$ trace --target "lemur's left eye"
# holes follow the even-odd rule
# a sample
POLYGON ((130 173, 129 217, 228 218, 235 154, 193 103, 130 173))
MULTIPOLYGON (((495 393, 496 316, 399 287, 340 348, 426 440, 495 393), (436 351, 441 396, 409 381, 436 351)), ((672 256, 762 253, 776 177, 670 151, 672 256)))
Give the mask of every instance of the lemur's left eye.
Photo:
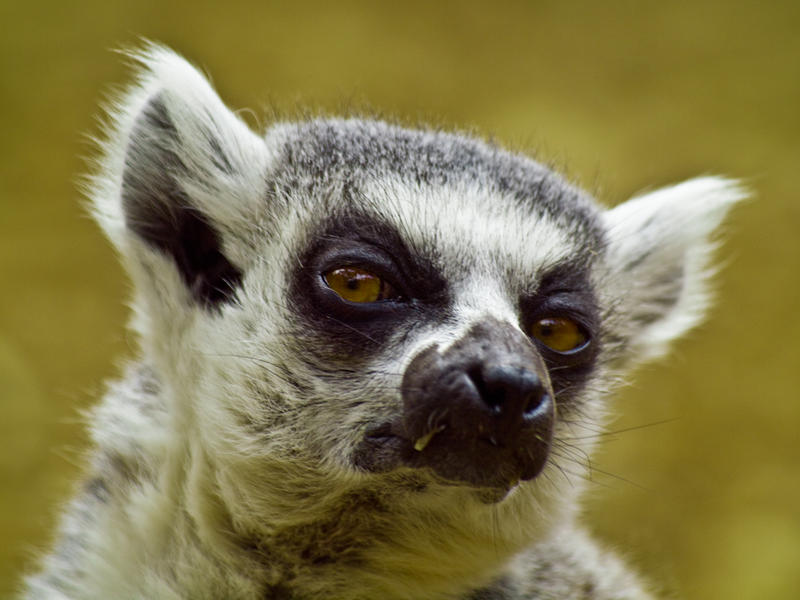
POLYGON ((396 297, 396 292, 390 284, 380 277, 366 270, 355 267, 343 267, 324 272, 323 278, 328 287, 346 301, 356 303, 371 303, 396 297))
POLYGON ((561 353, 569 353, 583 348, 589 341, 588 336, 578 323, 568 318, 562 317, 546 317, 535 322, 531 328, 531 335, 551 350, 561 353))

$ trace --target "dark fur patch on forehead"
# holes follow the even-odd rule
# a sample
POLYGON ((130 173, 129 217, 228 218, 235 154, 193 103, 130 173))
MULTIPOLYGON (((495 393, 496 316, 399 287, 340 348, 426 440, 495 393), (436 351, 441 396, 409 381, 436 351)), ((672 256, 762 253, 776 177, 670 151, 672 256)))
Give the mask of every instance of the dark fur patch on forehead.
POLYGON ((476 139, 440 131, 407 129, 378 121, 333 119, 312 121, 295 125, 293 134, 283 148, 283 173, 290 177, 293 172, 320 182, 359 182, 378 179, 383 175, 392 175, 414 184, 430 186, 471 183, 488 192, 511 198, 520 206, 533 213, 543 213, 555 221, 569 226, 570 230, 598 242, 603 238, 596 208, 590 198, 544 166, 528 157, 512 153, 476 139))

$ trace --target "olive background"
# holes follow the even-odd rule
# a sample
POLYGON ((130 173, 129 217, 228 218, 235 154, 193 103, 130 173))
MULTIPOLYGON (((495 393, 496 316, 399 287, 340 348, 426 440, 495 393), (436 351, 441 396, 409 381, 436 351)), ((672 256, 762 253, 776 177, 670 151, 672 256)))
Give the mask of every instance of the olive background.
POLYGON ((81 416, 135 350, 135 340, 124 330, 129 285, 110 247, 88 216, 77 182, 95 151, 90 141, 103 97, 131 79, 117 48, 136 45, 141 36, 169 44, 205 69, 230 107, 254 109, 244 117, 257 127, 265 127, 274 111, 295 114, 298 106, 329 113, 363 107, 393 116, 472 131, 556 165, 606 203, 615 204, 640 191, 700 174, 724 174, 744 179, 755 198, 736 208, 726 226, 717 280, 718 302, 707 323, 679 343, 669 358, 640 371, 615 404, 616 419, 600 453, 596 455, 585 520, 600 539, 621 551, 660 587, 683 598, 800 599, 800 349, 800 210, 797 179, 800 160, 800 2, 557 2, 156 2, 152 1, 16 2, 0 1, 0 472, 0 597, 9 596, 51 538, 58 510, 80 475, 87 442, 81 416))

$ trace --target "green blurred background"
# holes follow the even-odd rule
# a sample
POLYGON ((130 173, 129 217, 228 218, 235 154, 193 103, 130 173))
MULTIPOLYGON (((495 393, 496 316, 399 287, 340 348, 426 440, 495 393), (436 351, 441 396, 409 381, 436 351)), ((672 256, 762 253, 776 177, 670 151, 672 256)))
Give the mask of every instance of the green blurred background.
POLYGON ((302 104, 330 111, 354 103, 406 118, 466 127, 565 166, 569 176, 613 204, 638 191, 707 172, 745 178, 758 197, 733 213, 723 251, 718 306, 708 323, 679 344, 671 359, 642 371, 617 404, 619 430, 596 459, 595 482, 587 500, 587 519, 596 534, 625 553, 658 584, 684 598, 800 599, 800 350, 800 210, 797 179, 800 160, 800 2, 459 2, 316 2, 312 3, 236 2, 10 2, 0 3, 0 321, 0 597, 10 594, 22 570, 49 540, 59 506, 70 493, 87 443, 79 412, 93 403, 135 344, 125 332, 127 284, 111 250, 87 215, 75 183, 93 150, 85 135, 95 131, 99 102, 110 86, 130 80, 121 58, 110 50, 146 37, 168 43, 207 70, 232 108, 252 107, 264 123, 269 106, 287 112, 302 104))

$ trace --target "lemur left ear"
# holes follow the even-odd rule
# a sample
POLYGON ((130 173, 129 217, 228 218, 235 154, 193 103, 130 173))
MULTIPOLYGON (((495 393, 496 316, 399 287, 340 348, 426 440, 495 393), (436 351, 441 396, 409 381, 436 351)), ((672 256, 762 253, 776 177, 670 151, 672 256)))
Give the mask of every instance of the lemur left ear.
POLYGON ((659 356, 665 352, 670 342, 697 324, 703 317, 709 302, 708 279, 710 275, 709 261, 715 246, 713 235, 732 205, 746 197, 746 192, 733 181, 715 177, 704 177, 695 179, 632 199, 606 212, 604 218, 609 241, 604 277, 610 285, 613 301, 609 317, 614 320, 613 330, 623 342, 625 357, 638 362, 659 356))
MULTIPOLYGON (((185 60, 163 47, 149 45, 141 52, 130 55, 143 66, 136 85, 109 111, 112 120, 99 175, 93 186, 95 212, 104 229, 126 258, 146 268, 130 268, 135 279, 148 275, 155 280, 148 283, 162 296, 184 298, 210 308, 230 299, 241 278, 244 256, 242 240, 233 237, 248 231, 265 198, 267 152, 264 142, 224 105, 205 78, 185 60)), ((138 287, 148 282, 136 281, 138 287)))

